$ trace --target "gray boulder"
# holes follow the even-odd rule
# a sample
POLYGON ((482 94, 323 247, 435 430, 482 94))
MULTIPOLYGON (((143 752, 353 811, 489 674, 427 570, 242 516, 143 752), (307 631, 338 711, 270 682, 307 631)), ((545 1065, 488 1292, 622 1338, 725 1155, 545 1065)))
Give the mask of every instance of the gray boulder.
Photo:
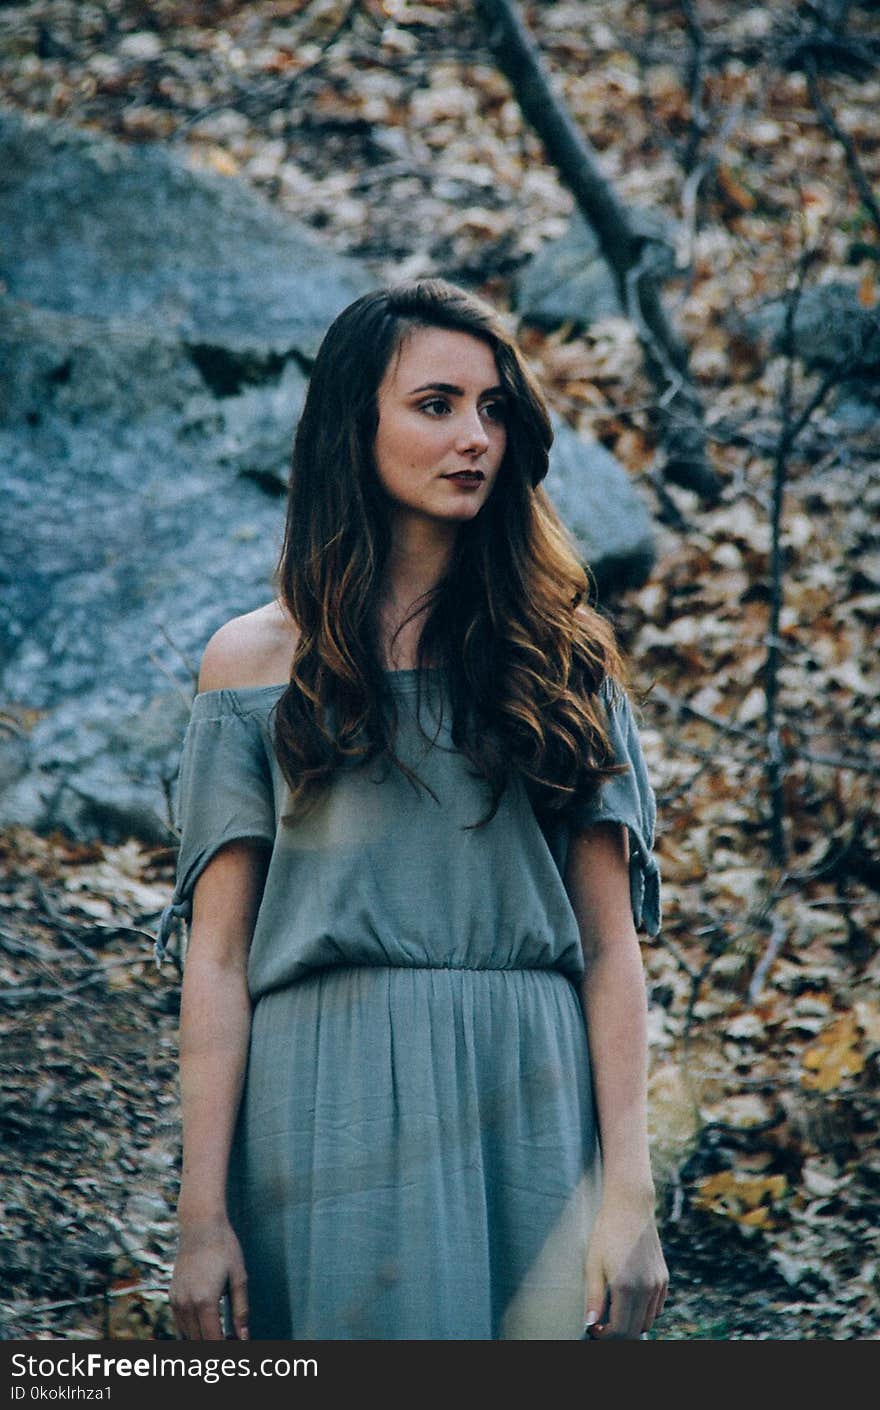
MULTIPOLYGON (((518 314, 524 322, 550 330, 568 324, 580 329, 603 317, 624 314, 614 278, 600 250, 596 234, 584 218, 576 209, 563 236, 544 245, 522 270, 516 283, 515 303, 518 314)), ((657 256, 669 273, 673 270, 674 256, 671 243, 672 224, 657 212, 639 208, 630 214, 637 229, 655 242, 657 256)))
POLYGON ((19 305, 0 334, 0 360, 13 370, 12 411, 0 426, 4 511, 0 525, 0 636, 6 709, 32 720, 25 754, 15 736, 15 768, 0 803, 0 818, 63 828, 77 836, 167 838, 167 787, 173 776, 200 646, 224 618, 260 605, 271 596, 270 576, 282 529, 279 501, 263 489, 264 477, 281 478, 306 383, 293 360, 270 382, 220 401, 205 387, 182 346, 153 337, 45 314, 19 305))
MULTIPOLYGON (((868 374, 880 372, 880 319, 876 310, 866 308, 859 302, 857 289, 851 285, 835 281, 805 289, 795 312, 793 331, 794 351, 810 366, 825 368, 840 363, 851 363, 853 371, 868 374)), ((782 298, 768 301, 745 321, 751 336, 769 338, 774 352, 784 352, 786 303, 782 298)))
MULTIPOLYGON (((829 410, 842 427, 856 435, 876 430, 880 396, 880 313, 861 304, 855 287, 838 281, 806 288, 799 302, 793 322, 793 350, 808 368, 824 371, 837 367, 842 375, 831 396, 829 410)), ((745 332, 755 341, 764 343, 776 354, 785 352, 786 305, 782 298, 769 301, 745 319, 745 332)))
MULTIPOLYGON (((329 253, 242 184, 188 171, 158 147, 127 148, 47 121, 26 120, 0 109, 0 220, 4 228, 0 261, 0 575, 0 822, 62 829, 75 836, 168 842, 171 793, 201 649, 222 621, 269 601, 282 528, 286 469, 310 359, 334 314, 373 283, 365 269, 329 253)), ((604 584, 640 581, 650 565, 649 528, 622 468, 563 429, 553 456, 552 489, 604 584)))
POLYGON ((132 148, 44 119, 22 120, 6 110, 0 117, 0 227, 4 231, 0 257, 0 275, 9 297, 52 310, 97 319, 125 319, 188 344, 210 378, 213 370, 220 391, 231 391, 278 356, 313 355, 324 330, 340 308, 372 284, 365 271, 325 249, 245 185, 214 174, 192 171, 157 144, 132 148), (219 366, 212 370, 210 348, 220 349, 219 366), (229 360, 243 359, 237 378, 229 360))
POLYGON ((552 501, 577 541, 601 595, 628 587, 640 586, 647 578, 655 560, 652 522, 644 500, 617 459, 597 441, 586 441, 558 421, 554 426, 555 438, 551 464, 545 484, 552 501))

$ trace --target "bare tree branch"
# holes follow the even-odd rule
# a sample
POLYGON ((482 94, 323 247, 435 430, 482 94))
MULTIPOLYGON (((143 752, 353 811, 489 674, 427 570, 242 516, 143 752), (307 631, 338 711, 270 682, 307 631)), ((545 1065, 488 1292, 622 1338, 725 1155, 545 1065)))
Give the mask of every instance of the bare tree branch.
MULTIPOLYGON (((715 729, 725 738, 738 738, 755 746, 755 733, 753 728, 736 724, 731 721, 717 718, 672 695, 661 687, 654 685, 650 692, 650 699, 657 702, 676 716, 694 719, 715 729)), ((786 761, 797 760, 822 766, 875 776, 880 774, 880 764, 863 759, 856 759, 843 755, 820 753, 800 748, 785 750, 786 761)), ((717 764, 718 760, 717 752, 707 756, 696 750, 688 750, 702 758, 708 758, 717 764)), ((679 795, 677 791, 668 797, 673 799, 679 795)))
POLYGON ((862 203, 870 215, 876 228, 880 233, 880 206, 875 198, 868 180, 863 170, 853 141, 840 126, 822 93, 815 57, 811 54, 805 57, 805 68, 811 101, 828 132, 842 146, 849 171, 862 203))
POLYGON ((564 102, 552 90, 536 46, 511 0, 477 0, 476 7, 485 24, 489 45, 526 118, 544 144, 563 181, 569 187, 582 214, 595 231, 602 253, 615 277, 621 302, 636 322, 644 350, 647 370, 662 393, 661 426, 666 455, 665 475, 710 499, 716 498, 720 488, 717 476, 707 460, 702 406, 688 375, 688 352, 669 323, 660 296, 660 271, 663 242, 636 228, 629 213, 602 172, 592 147, 576 126, 564 102))
POLYGON ((781 523, 788 455, 792 442, 793 418, 794 336, 795 316, 802 296, 807 270, 815 255, 815 249, 802 250, 796 279, 785 305, 784 344, 787 360, 780 396, 780 427, 773 463, 771 524, 771 595, 767 653, 764 669, 765 711, 765 733, 767 752, 767 777, 770 802, 770 857, 782 868, 786 860, 783 787, 784 763, 780 742, 777 719, 779 650, 779 634, 782 599, 782 570, 781 523))
POLYGON ((785 761, 778 730, 778 676, 781 654, 780 624, 783 592, 783 558, 781 544, 781 524, 788 460, 797 439, 827 395, 861 359, 878 330, 875 324, 868 325, 860 337, 860 345, 855 353, 831 366, 799 414, 794 414, 794 371, 796 355, 795 321, 809 269, 819 253, 815 247, 805 247, 801 253, 795 278, 785 302, 783 348, 787 360, 780 396, 780 426, 773 458, 771 518, 770 590, 771 594, 766 657, 763 672, 765 695, 765 734, 767 750, 767 778, 770 801, 770 852, 775 863, 783 868, 786 861, 783 788, 785 761))
POLYGON ((787 932, 784 923, 778 913, 773 912, 770 917, 771 932, 767 947, 761 959, 756 966, 751 979, 748 992, 749 1003, 755 1004, 760 996, 763 989, 765 980, 771 968, 785 941, 787 932))
POLYGON ((706 55, 706 39, 695 0, 682 0, 681 9, 690 46, 690 54, 687 69, 687 85, 689 94, 691 114, 686 145, 682 158, 682 165, 685 173, 691 173, 695 167, 701 142, 710 128, 710 121, 703 101, 704 81, 708 65, 706 55))
MULTIPOLYGON (((238 95, 234 103, 255 116, 286 106, 301 81, 320 70, 327 60, 335 44, 351 26, 361 8, 361 0, 350 0, 340 20, 321 45, 321 51, 317 58, 290 76, 271 83, 259 89, 253 88, 238 95)), ((177 141, 202 120, 232 105, 229 100, 223 99, 203 107, 189 116, 173 133, 172 141, 177 141)))

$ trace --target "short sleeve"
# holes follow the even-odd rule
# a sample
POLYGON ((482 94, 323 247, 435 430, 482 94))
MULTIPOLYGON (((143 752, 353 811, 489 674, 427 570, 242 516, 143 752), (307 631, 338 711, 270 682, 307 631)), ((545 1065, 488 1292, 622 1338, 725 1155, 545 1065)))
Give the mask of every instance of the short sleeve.
POLYGON ((155 949, 156 962, 161 964, 175 920, 191 921, 193 892, 198 878, 221 847, 234 840, 250 839, 272 844, 277 832, 271 772, 258 716, 243 710, 233 691, 219 690, 196 695, 183 743, 179 772, 175 819, 181 837, 172 900, 162 913, 155 949))
POLYGON ((605 710, 608 736, 618 764, 625 764, 626 770, 606 780, 595 795, 581 802, 575 801, 569 812, 571 831, 575 832, 601 822, 623 823, 628 829, 630 862, 630 894, 635 925, 651 935, 657 934, 661 925, 660 875, 654 852, 656 813, 656 800, 649 778, 632 707, 624 692, 603 685, 599 693, 605 710))

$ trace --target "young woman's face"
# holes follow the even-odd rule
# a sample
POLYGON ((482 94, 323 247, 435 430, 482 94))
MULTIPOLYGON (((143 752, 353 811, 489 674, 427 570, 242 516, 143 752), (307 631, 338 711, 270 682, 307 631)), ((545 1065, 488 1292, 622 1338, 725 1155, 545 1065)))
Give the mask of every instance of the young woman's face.
POLYGON ((374 458, 380 482, 397 509, 440 521, 459 522, 475 518, 492 491, 506 449, 505 400, 493 352, 488 344, 468 333, 431 327, 413 329, 390 364, 379 387, 379 422, 374 445, 374 458))

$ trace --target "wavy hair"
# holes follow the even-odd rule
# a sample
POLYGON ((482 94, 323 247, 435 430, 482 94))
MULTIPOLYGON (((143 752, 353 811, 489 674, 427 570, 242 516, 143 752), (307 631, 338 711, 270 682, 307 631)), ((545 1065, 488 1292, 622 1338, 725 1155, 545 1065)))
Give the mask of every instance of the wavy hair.
POLYGON ((452 715, 452 740, 489 787, 489 811, 472 828, 491 822, 513 772, 521 775, 538 817, 558 812, 617 771, 597 695, 600 684, 623 690, 623 667, 610 624, 589 604, 590 580, 572 539, 540 483, 546 474, 553 435, 548 412, 537 382, 493 308, 446 281, 428 279, 369 293, 346 308, 332 324, 319 349, 294 444, 284 536, 275 579, 280 600, 299 630, 287 688, 274 708, 274 745, 291 793, 291 818, 309 809, 338 768, 384 756, 415 784, 428 788, 394 753, 396 708, 390 682, 381 664, 377 628, 383 573, 391 546, 387 504, 373 460, 379 388, 390 362, 414 329, 439 327, 481 338, 492 349, 506 400, 506 450, 493 490, 476 518, 461 524, 447 569, 439 582, 419 599, 406 621, 426 613, 417 650, 418 683, 428 660, 445 672, 452 715))

